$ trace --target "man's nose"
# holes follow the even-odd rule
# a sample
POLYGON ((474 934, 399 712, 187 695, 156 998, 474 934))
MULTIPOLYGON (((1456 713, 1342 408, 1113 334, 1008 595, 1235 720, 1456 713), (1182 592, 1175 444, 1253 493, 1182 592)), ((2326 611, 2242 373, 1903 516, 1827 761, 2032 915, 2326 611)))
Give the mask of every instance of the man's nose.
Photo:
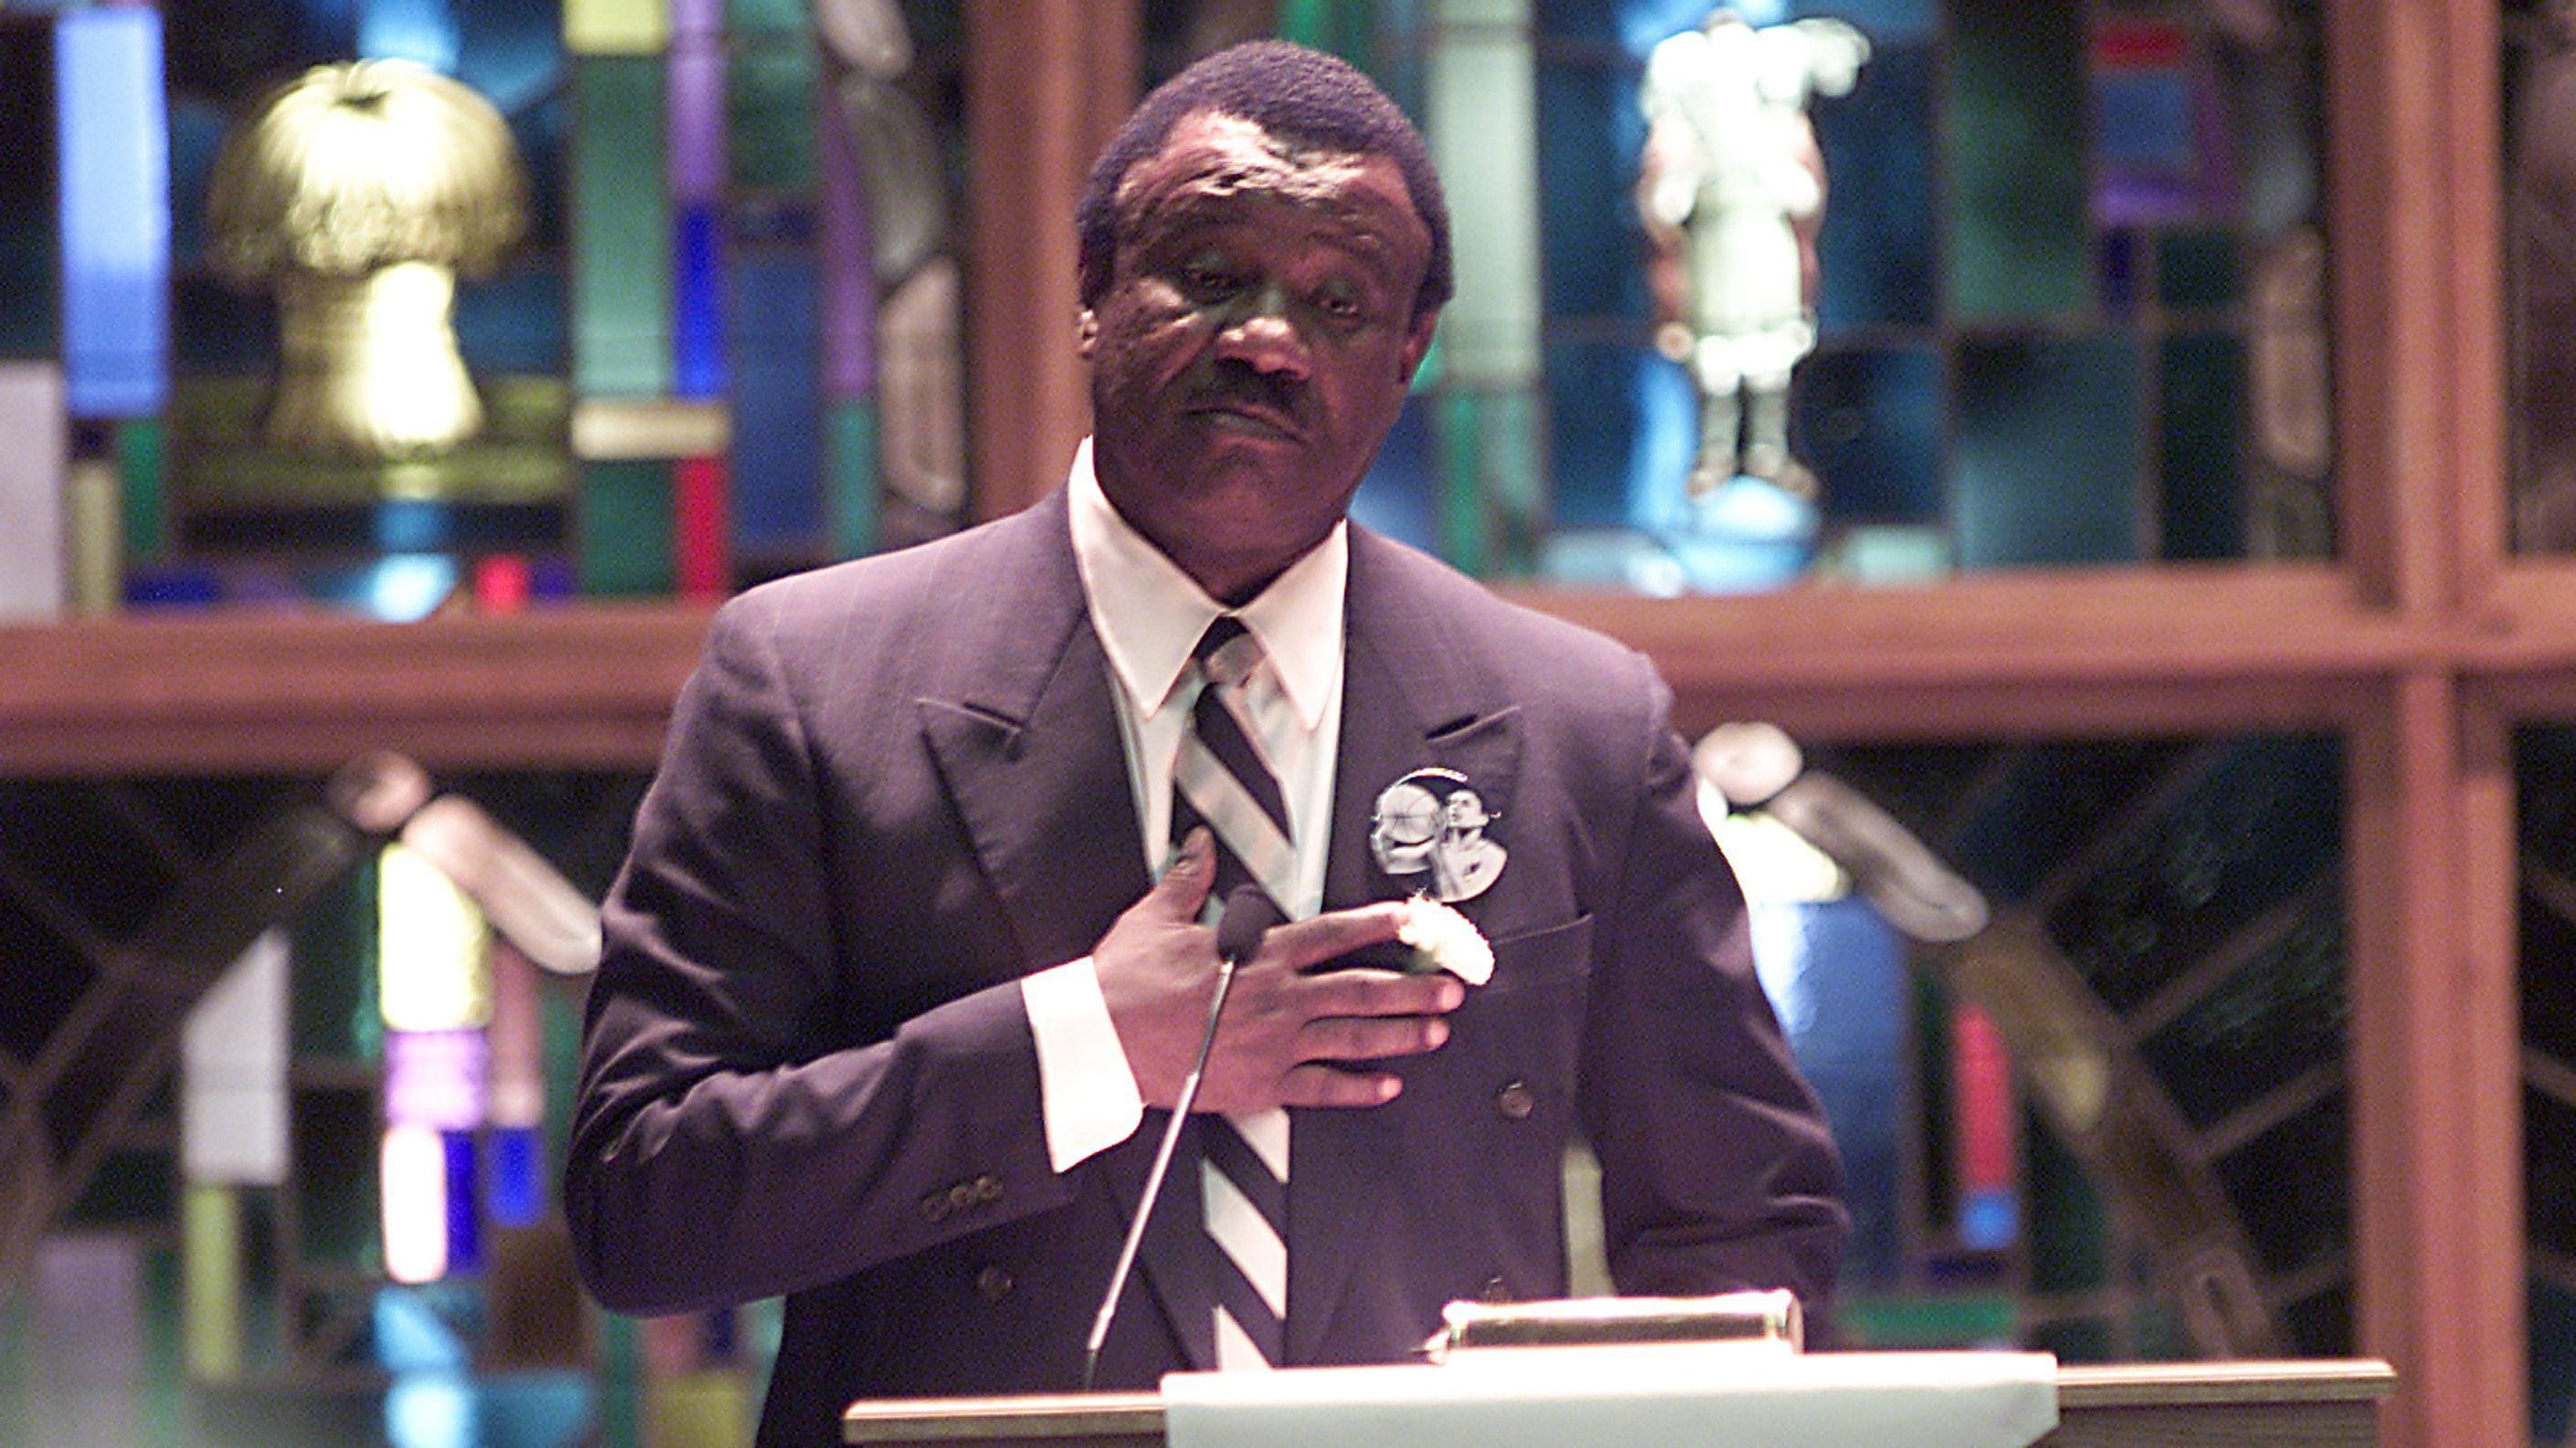
POLYGON ((1304 377, 1310 367, 1306 340, 1299 328, 1287 290, 1275 282, 1243 291, 1225 317, 1218 339, 1220 356, 1241 360, 1264 372, 1304 377))

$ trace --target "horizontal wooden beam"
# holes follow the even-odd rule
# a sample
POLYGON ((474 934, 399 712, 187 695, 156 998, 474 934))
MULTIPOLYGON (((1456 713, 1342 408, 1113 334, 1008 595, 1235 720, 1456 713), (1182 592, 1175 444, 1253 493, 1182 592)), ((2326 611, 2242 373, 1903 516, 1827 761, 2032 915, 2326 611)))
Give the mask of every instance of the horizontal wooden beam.
POLYGON ((0 629, 0 772, 19 777, 325 772, 373 749, 402 752, 433 768, 647 765, 656 757, 670 705, 702 642, 708 614, 703 606, 586 604, 505 617, 458 616, 396 625, 330 615, 244 610, 185 615, 134 614, 94 621, 0 629))
MULTIPOLYGON (((1756 595, 1673 599, 1516 587, 1511 596, 1620 638, 1652 656, 1675 689, 1677 722, 1690 733, 1730 720, 1767 720, 1815 742, 2054 738, 2344 728, 2401 673, 2441 672, 2512 717, 2576 717, 2576 592, 2564 568, 2516 569, 2483 617, 2405 618, 2360 599, 2345 574, 2326 566, 2281 566, 1978 575, 1915 589, 1809 587, 1756 595)), ((404 751, 434 769, 530 766, 648 767, 656 759, 668 709, 703 640, 708 610, 678 603, 585 603, 507 617, 455 616, 394 625, 321 614, 225 611, 0 628, 0 772, 21 776, 326 771, 369 749, 404 751)))

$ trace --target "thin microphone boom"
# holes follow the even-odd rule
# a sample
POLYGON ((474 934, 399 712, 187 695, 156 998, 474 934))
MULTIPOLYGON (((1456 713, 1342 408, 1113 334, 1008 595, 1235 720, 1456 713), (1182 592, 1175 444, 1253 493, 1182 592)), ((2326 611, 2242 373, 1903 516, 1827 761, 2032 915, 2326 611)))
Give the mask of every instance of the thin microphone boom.
POLYGON ((1255 952, 1266 929, 1284 919, 1276 904, 1259 886, 1247 883, 1229 892, 1222 909, 1216 942, 1220 965, 1206 1021, 1193 1065, 1183 1080, 1141 1192, 1139 1201, 1087 1340, 1081 1387, 1086 1392, 1093 1386, 1100 1353, 1124 1291, 1181 1132, 1189 1116, 1211 1051, 1237 962, 1255 952))

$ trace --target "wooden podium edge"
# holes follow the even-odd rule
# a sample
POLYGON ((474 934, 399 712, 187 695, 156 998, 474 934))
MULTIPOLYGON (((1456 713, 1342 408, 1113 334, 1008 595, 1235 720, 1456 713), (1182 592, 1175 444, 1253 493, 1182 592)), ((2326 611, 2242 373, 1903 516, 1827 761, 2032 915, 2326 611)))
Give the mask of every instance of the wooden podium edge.
MULTIPOLYGON (((1123 1448, 1162 1444, 1164 1417, 1161 1397, 1150 1391, 984 1397, 860 1400, 844 1412, 843 1440, 863 1444, 1017 1442, 1123 1448)), ((2216 1405, 2375 1403, 2393 1391, 2396 1376, 2389 1364, 2371 1358, 2060 1366, 2058 1394, 2060 1412, 2216 1405)))
POLYGON ((2059 1367, 2059 1407, 2106 1407, 2252 1402, 2292 1403, 2375 1402, 2392 1393, 2396 1379, 2392 1366, 2376 1359, 2339 1359, 2071 1365, 2059 1367))

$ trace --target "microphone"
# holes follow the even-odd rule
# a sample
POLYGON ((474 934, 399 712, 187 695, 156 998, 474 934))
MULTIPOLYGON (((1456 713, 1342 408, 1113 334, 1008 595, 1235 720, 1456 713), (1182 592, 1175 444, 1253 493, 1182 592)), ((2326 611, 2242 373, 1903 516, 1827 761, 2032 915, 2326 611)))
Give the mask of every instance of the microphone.
POLYGON ((1287 918, 1260 886, 1246 882, 1227 894, 1217 928, 1216 948, 1220 964, 1207 1018, 1192 1067, 1185 1076, 1142 1189, 1138 1203, 1086 1343, 1081 1390, 1091 1390, 1104 1342, 1123 1294, 1182 1129, 1192 1109, 1214 1041, 1222 1011, 1238 961, 1255 953, 1266 930, 1287 918))

